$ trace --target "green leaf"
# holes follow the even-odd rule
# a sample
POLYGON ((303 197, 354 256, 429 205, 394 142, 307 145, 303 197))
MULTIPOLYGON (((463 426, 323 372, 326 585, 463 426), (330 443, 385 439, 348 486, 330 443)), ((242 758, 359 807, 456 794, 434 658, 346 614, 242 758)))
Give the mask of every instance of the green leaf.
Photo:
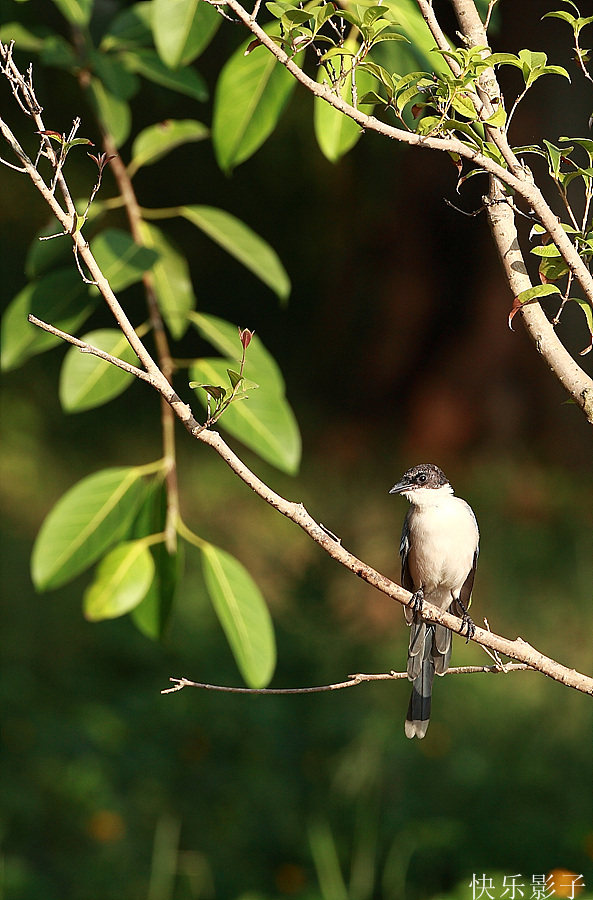
POLYGON ((180 214, 201 230, 233 256, 269 287, 282 300, 287 300, 291 287, 290 280, 278 256, 271 246, 238 218, 222 210, 207 206, 192 205, 179 208, 180 214))
POLYGON ((177 147, 189 142, 201 141, 208 136, 209 131, 206 126, 195 120, 165 120, 141 131, 136 138, 132 146, 132 159, 128 169, 130 175, 135 174, 138 169, 155 163, 177 147))
POLYGON ((204 101, 208 99, 208 89, 203 79, 194 69, 189 67, 175 71, 165 66, 155 51, 139 49, 135 51, 127 51, 121 54, 127 68, 147 79, 166 88, 191 97, 199 101, 204 101))
MULTIPOLYGON (((295 474, 300 463, 301 444, 298 426, 292 410, 283 395, 279 395, 275 389, 254 374, 253 368, 249 368, 248 378, 259 385, 258 389, 249 393, 247 399, 232 403, 223 414, 217 424, 274 466, 290 474, 295 474)), ((224 384, 226 380, 227 360, 209 359, 199 359, 190 368, 190 378, 201 383, 224 384)), ((197 395, 205 407, 203 394, 198 389, 197 395)))
POLYGON ((160 57, 166 66, 174 69, 182 65, 186 65, 198 57, 216 32, 222 20, 214 8, 199 0, 154 0, 154 8, 152 25, 155 45, 160 57))
POLYGON ((131 127, 131 113, 128 103, 109 92, 98 78, 91 77, 89 85, 90 97, 96 113, 100 121, 108 126, 118 148, 125 142, 129 135, 131 127))
POLYGON ((7 371, 20 365, 32 356, 45 351, 57 345, 63 345, 62 339, 46 332, 28 322, 27 317, 30 313, 64 331, 75 334, 95 307, 98 299, 89 297, 88 289, 73 266, 55 270, 43 277, 28 284, 10 303, 3 316, 1 341, 2 369, 7 371))
POLYGON ((542 280, 548 282, 557 280, 568 273, 569 269, 563 258, 559 257, 555 258, 543 258, 540 263, 538 270, 542 280))
POLYGON ((195 308, 196 300, 193 290, 188 263, 185 258, 172 244, 158 227, 142 221, 140 228, 144 244, 158 253, 158 259, 152 268, 153 284, 159 309, 164 318, 171 335, 177 340, 184 336, 189 323, 187 313, 195 308))
POLYGON ((143 498, 145 489, 141 477, 143 473, 141 468, 122 467, 103 470, 84 478, 63 495, 44 520, 34 545, 31 563, 32 580, 38 590, 44 590, 65 584, 87 568, 104 554, 106 550, 119 540, 129 526, 143 498))
POLYGON ((507 116, 506 112, 504 108, 501 104, 489 118, 484 123, 494 127, 500 128, 504 127, 506 122, 507 116))
MULTIPOLYGON (((140 603, 131 613, 131 618, 141 632, 152 639, 162 639, 168 626, 175 595, 183 570, 184 544, 178 541, 176 553, 169 554, 165 541, 151 544, 150 551, 154 561, 155 569, 154 577, 148 591, 140 603)), ((153 479, 149 487, 145 498, 127 537, 131 539, 145 538, 152 535, 160 534, 164 531, 167 517, 167 493, 165 485, 161 479, 153 479)))
POLYGON ((63 16, 71 23, 78 26, 87 26, 91 17, 93 6, 93 0, 53 0, 63 16))
POLYGON ((559 294, 560 290, 556 285, 537 285, 521 292, 517 297, 517 301, 522 304, 535 300, 538 300, 546 296, 553 294, 559 294))
POLYGON ((541 257, 550 258, 555 258, 561 255, 559 250, 554 243, 549 243, 544 245, 540 245, 532 248, 530 251, 533 255, 541 257))
MULTIPOLYGON (((59 393, 62 406, 66 412, 79 412, 100 406, 122 393, 134 379, 133 375, 89 353, 82 353, 75 347, 71 347, 66 354, 61 370, 59 393)), ((101 329, 86 334, 81 338, 86 343, 134 365, 138 365, 138 359, 126 339, 118 329, 101 329)))
MULTIPOLYGON (((326 100, 316 97, 314 101, 314 125, 316 138, 321 151, 328 160, 335 163, 356 144, 363 132, 359 124, 330 105, 326 100)), ((356 72, 356 82, 358 97, 361 97, 376 86, 375 78, 366 70, 356 72)), ((349 104, 353 106, 352 78, 349 74, 340 88, 340 96, 349 104)), ((327 80, 327 74, 321 65, 318 71, 318 82, 322 83, 327 80)))
POLYGON ((204 577, 207 589, 242 676, 249 687, 260 688, 268 684, 273 674, 276 661, 276 649, 272 621, 267 607, 259 589, 243 565, 228 553, 208 543, 204 543, 201 549, 204 577))
POLYGON ((153 266, 158 258, 158 254, 155 250, 137 245, 129 233, 121 229, 111 228, 99 233, 91 242, 91 251, 106 278, 114 291, 120 291, 141 280, 144 273, 153 266))
POLYGON ((139 47, 152 47, 153 41, 151 26, 153 9, 152 0, 143 0, 134 4, 129 8, 116 15, 102 39, 100 46, 101 50, 120 49, 131 49, 139 47))
MULTIPOLYGON (((265 141, 273 131, 296 85, 296 81, 265 47, 258 46, 246 55, 251 40, 248 40, 233 54, 222 69, 215 89, 212 132, 213 145, 218 165, 227 173, 250 157, 265 141)), ((275 22, 274 33, 278 34, 278 26, 275 22)), ((302 54, 295 57, 297 65, 302 54)))
POLYGON ((106 555, 99 565, 93 582, 84 593, 83 604, 85 616, 89 621, 97 621, 119 617, 135 608, 147 594, 154 576, 155 566, 151 553, 144 540, 137 540, 122 543, 106 555))

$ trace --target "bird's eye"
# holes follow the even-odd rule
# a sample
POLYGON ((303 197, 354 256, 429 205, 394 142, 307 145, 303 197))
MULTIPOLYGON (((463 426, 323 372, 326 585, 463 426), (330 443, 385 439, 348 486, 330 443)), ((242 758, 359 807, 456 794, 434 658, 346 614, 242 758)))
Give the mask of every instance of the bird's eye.
POLYGON ((424 473, 419 473, 417 477, 417 482, 421 484, 425 483, 427 479, 427 475, 424 473))

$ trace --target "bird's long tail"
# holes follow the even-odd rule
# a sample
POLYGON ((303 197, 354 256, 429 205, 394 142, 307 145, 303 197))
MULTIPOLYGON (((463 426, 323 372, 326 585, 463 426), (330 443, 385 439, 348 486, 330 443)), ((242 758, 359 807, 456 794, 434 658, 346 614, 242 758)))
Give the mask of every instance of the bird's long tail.
POLYGON ((428 624, 415 614, 411 626, 407 673, 412 685, 412 692, 405 723, 405 733, 408 738, 418 737, 420 739, 425 736, 430 718, 432 689, 435 672, 440 675, 446 672, 449 664, 452 646, 452 636, 450 630, 441 625, 428 624))

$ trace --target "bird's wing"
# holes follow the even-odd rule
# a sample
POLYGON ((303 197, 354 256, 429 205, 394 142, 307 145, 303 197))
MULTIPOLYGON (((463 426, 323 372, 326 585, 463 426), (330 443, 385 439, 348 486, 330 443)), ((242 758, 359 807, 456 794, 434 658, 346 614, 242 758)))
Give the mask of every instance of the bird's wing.
POLYGON ((469 608, 477 564, 479 548, 476 548, 473 559, 473 564, 461 589, 459 596, 460 601, 462 602, 466 610, 469 608))
MULTIPOLYGON (((409 567, 409 559, 408 561, 410 547, 409 528, 409 521, 410 509, 406 515, 403 526, 399 550, 401 558, 401 583, 404 588, 412 593, 415 589, 409 567)), ((407 624, 411 625, 413 618, 413 612, 409 607, 404 607, 404 610, 407 624)))

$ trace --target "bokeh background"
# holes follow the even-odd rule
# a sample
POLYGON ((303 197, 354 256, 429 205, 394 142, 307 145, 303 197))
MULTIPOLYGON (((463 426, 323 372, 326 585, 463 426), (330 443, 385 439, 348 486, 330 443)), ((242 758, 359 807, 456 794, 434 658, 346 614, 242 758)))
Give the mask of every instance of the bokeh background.
MULTIPOLYGON (((198 560, 191 552, 170 632, 162 645, 143 637, 128 618, 93 625, 84 620, 79 603, 89 575, 47 595, 35 595, 29 573, 30 549, 42 519, 65 489, 99 467, 147 462, 159 456, 159 399, 138 383, 108 407, 65 417, 56 398, 61 348, 3 376, 0 502, 2 506, 2 894, 6 900, 279 900, 404 900, 472 897, 471 878, 492 877, 496 899, 519 873, 530 898, 533 878, 561 869, 582 877, 581 899, 593 893, 591 699, 534 673, 439 678, 429 733, 423 742, 406 741, 402 728, 409 695, 406 682, 368 684, 331 694, 251 697, 186 690, 162 696, 171 675, 236 686, 241 681, 203 586, 198 560)), ((420 461, 435 461, 476 511, 483 537, 472 614, 506 637, 519 636, 571 668, 592 671, 593 485, 590 426, 563 394, 517 323, 513 334, 506 321, 511 302, 482 216, 466 217, 444 204, 445 197, 471 213, 486 186, 476 177, 456 196, 456 172, 448 159, 402 148, 369 134, 335 167, 323 159, 313 136, 310 98, 297 91, 274 136, 228 179, 217 169, 209 141, 178 149, 175 158, 140 172, 135 185, 145 206, 203 203, 218 206, 242 218, 276 247, 294 283, 286 309, 251 275, 188 226, 172 223, 169 231, 189 256, 199 308, 256 330, 281 365, 303 434, 303 463, 297 478, 282 475, 231 442, 274 490, 303 503, 357 555, 392 578, 400 574, 397 550, 405 503, 386 494, 403 470, 420 461)), ((183 516, 194 529, 241 559, 262 587, 274 618, 280 653, 273 686, 293 687, 341 681, 350 673, 403 669, 408 635, 400 608, 339 567, 235 478, 219 459, 178 430, 183 516)), ((500 5, 495 50, 543 49, 574 78, 541 78, 519 111, 511 138, 515 145, 586 132, 592 92, 571 61, 570 32, 557 21, 539 19, 554 3, 519 0, 500 5)), ((25 283, 23 267, 27 246, 48 216, 26 179, 4 168, 0 173, 1 300, 4 307, 25 283)), ((62 131, 80 113, 85 134, 98 140, 90 113, 69 75, 37 67, 36 81, 47 127, 62 131)), ((211 102, 199 105, 152 86, 134 103, 134 131, 165 118, 211 119, 211 102)), ((211 87, 228 54, 245 38, 239 28, 226 23, 197 65, 211 87)), ((24 16, 64 30, 53 4, 1 2, 2 21, 24 16)), ((577 354, 589 340, 578 310, 567 309, 560 329, 570 349, 577 354)), ((69 176, 75 193, 87 193, 94 175, 83 161, 73 161, 69 176)), ((481 648, 454 640, 454 664, 489 662, 481 648)), ((25 130, 3 88, 2 111, 21 134, 25 130)), ((205 351, 193 335, 182 348, 188 357, 205 351)), ((128 305, 140 321, 142 297, 131 289, 128 305)), ((516 72, 503 73, 511 97, 519 90, 516 72)), ((92 326, 110 325, 107 312, 97 312, 92 326)), ((592 354, 578 360, 592 373, 592 354)), ((107 175, 102 194, 114 190, 107 175)))

